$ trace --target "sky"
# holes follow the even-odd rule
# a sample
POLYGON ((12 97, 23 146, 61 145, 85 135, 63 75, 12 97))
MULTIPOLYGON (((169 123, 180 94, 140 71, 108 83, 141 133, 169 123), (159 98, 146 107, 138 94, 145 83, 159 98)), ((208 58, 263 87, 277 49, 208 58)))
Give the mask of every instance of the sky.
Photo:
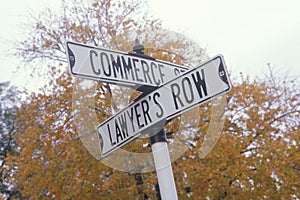
POLYGON ((153 0, 154 7, 163 9, 158 9, 154 11, 155 15, 161 18, 165 23, 169 27, 180 29, 206 49, 210 57, 216 54, 223 54, 229 69, 233 72, 242 72, 253 76, 262 74, 268 71, 268 62, 278 73, 294 75, 300 75, 300 66, 298 62, 300 55, 300 0, 289 0, 285 1, 279 0, 253 0, 249 1, 241 0, 228 0, 224 1, 218 0, 187 0, 181 1, 163 0, 153 0))
MULTIPOLYGON (((300 76, 300 66, 298 63, 300 56, 300 0, 253 0, 249 1, 239 0, 186 0, 182 1, 170 0, 149 0, 149 7, 153 16, 162 20, 163 24, 167 29, 183 33, 192 39, 205 49, 211 58, 217 54, 222 54, 229 69, 233 74, 243 73, 252 76, 261 76, 268 72, 268 64, 269 62, 278 75, 283 75, 300 76)), ((53 9, 59 9, 61 0, 10 0, 2 4, 0 10, 0 21, 1 25, 0 38, 0 59, 1 65, 0 82, 5 81, 20 82, 18 74, 21 72, 14 73, 19 62, 8 53, 13 46, 6 41, 12 41, 24 37, 22 34, 22 23, 27 21, 28 12, 33 11, 35 12, 42 7, 49 7, 53 9)))

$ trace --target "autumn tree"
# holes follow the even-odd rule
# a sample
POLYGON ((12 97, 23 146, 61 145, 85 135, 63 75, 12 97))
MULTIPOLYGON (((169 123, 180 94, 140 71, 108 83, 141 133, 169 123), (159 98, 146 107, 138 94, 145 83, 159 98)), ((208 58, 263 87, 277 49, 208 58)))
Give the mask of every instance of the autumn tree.
MULTIPOLYGON (((228 106, 226 110, 226 116, 223 133, 214 149, 204 158, 199 155, 199 146, 195 145, 184 155, 182 159, 175 162, 175 168, 176 177, 182 177, 183 181, 177 181, 178 186, 188 188, 188 192, 189 196, 199 199, 296 199, 300 197, 299 188, 299 178, 300 172, 299 168, 300 148, 299 128, 300 124, 300 98, 297 82, 298 79, 273 77, 271 70, 270 76, 262 80, 257 79, 252 80, 248 77, 242 77, 239 82, 234 82, 234 87, 231 93, 227 95, 228 106)), ((186 195, 184 191, 181 194, 183 199, 186 195)))
MULTIPOLYGON (((284 81, 275 81, 271 79, 251 81, 248 77, 239 82, 235 82, 233 90, 227 97, 228 104, 223 133, 214 149, 205 157, 201 154, 201 145, 205 135, 200 133, 207 131, 211 116, 199 123, 202 127, 182 157, 172 164, 173 166, 179 198, 208 199, 258 199, 295 198, 299 196, 299 95, 297 89, 293 88, 288 79, 284 81)), ((79 198, 128 199, 135 197, 156 199, 157 194, 154 189, 157 177, 152 173, 143 173, 140 177, 108 168, 95 160, 78 139, 74 125, 71 119, 75 116, 74 110, 70 109, 72 102, 67 100, 71 98, 71 78, 67 73, 56 80, 55 89, 57 95, 36 94, 31 97, 30 104, 24 104, 18 117, 20 122, 18 129, 18 142, 21 146, 17 156, 10 157, 12 163, 17 163, 23 170, 18 170, 11 184, 17 185, 26 196, 33 198, 79 198), (137 178, 141 178, 143 184, 137 184, 137 178)), ((53 77, 58 72, 53 68, 53 77)))

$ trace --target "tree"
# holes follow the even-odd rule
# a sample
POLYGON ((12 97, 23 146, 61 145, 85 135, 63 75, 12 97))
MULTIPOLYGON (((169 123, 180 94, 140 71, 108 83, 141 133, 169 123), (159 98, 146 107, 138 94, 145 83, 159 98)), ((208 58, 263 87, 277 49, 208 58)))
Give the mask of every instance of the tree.
MULTIPOLYGON (((227 98, 228 104, 225 123, 223 133, 214 149, 204 158, 200 158, 198 153, 199 146, 194 146, 182 159, 175 162, 175 173, 184 177, 183 182, 178 181, 180 187, 189 187, 189 196, 198 197, 202 199, 247 199, 251 198, 256 199, 296 199, 300 197, 299 188, 299 146, 300 104, 299 93, 296 81, 288 78, 283 80, 273 76, 271 71, 270 76, 263 80, 254 80, 252 81, 248 78, 242 78, 241 82, 235 82, 232 92, 228 94, 227 98)), ((185 192, 180 193, 184 196, 185 192)))
MULTIPOLYGON (((251 81, 247 78, 240 83, 236 82, 233 90, 227 97, 228 105, 223 133, 215 147, 206 157, 202 157, 199 153, 205 134, 199 133, 189 145, 188 149, 182 157, 173 163, 173 167, 179 198, 183 199, 188 198, 234 199, 263 198, 294 198, 299 197, 299 109, 299 95, 294 87, 288 87, 285 83, 273 85, 271 80, 251 81)), ((56 80, 55 95, 36 94, 31 97, 30 104, 23 105, 18 115, 17 138, 19 146, 18 154, 8 158, 14 166, 16 164, 24 170, 17 170, 13 177, 11 184, 17 185, 21 190, 23 195, 33 198, 81 198, 94 198, 113 199, 129 199, 133 196, 135 197, 156 199, 155 189, 156 177, 155 173, 144 173, 139 175, 121 172, 109 168, 96 161, 82 145, 78 138, 72 119, 76 113, 71 108, 71 78, 67 73, 56 80)), ((207 122, 203 121, 199 131, 207 132, 207 122)), ((52 73, 56 73, 54 69, 52 73)))
POLYGON ((19 95, 19 91, 15 87, 11 86, 9 82, 0 83, 0 130, 0 177, 1 175, 0 184, 0 195, 3 197, 20 197, 20 192, 11 187, 8 183, 9 178, 14 171, 7 170, 7 158, 8 154, 15 154, 16 142, 14 138, 16 131, 14 125, 17 110, 19 95))

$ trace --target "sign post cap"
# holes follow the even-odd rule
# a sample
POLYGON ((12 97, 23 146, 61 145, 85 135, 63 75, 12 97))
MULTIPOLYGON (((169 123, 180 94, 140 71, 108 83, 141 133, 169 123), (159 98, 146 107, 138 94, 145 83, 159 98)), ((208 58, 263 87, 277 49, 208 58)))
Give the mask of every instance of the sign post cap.
POLYGON ((135 51, 137 53, 142 53, 143 54, 142 50, 143 51, 144 50, 144 46, 142 45, 138 39, 135 39, 135 45, 133 47, 133 51, 135 51))

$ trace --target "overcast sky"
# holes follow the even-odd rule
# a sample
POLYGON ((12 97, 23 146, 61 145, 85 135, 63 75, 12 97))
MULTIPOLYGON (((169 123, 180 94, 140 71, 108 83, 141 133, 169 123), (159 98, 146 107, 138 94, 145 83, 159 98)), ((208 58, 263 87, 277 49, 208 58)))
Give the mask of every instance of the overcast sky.
POLYGON ((300 54, 300 0, 253 0, 249 1, 241 0, 187 0, 181 1, 163 0, 153 0, 154 7, 163 9, 155 9, 155 15, 161 18, 167 26, 186 30, 187 34, 206 48, 210 56, 220 53, 224 55, 228 68, 235 72, 241 71, 251 75, 257 75, 266 72, 268 62, 277 70, 283 73, 288 72, 292 75, 300 75, 300 66, 299 62, 300 54))
MULTIPOLYGON (((229 70, 237 74, 241 72, 252 76, 264 74, 267 70, 267 63, 270 63, 277 71, 283 75, 287 72, 291 75, 296 75, 300 76, 300 66, 298 63, 300 56, 300 0, 253 0, 249 1, 239 0, 186 0, 182 1, 170 0, 150 0, 150 6, 154 16, 163 20, 163 25, 171 30, 182 32, 205 48, 207 52, 211 57, 217 54, 223 54, 229 70)), ((61 0, 10 0, 2 4, 0 10, 0 20, 1 24, 0 41, 0 58, 1 66, 0 81, 12 80, 14 82, 18 81, 17 76, 13 72, 16 68, 17 62, 7 55, 7 50, 10 46, 4 41, 9 40, 13 40, 22 36, 22 32, 19 25, 25 20, 29 10, 36 10, 43 6, 47 5, 53 8, 59 8, 61 0)))

